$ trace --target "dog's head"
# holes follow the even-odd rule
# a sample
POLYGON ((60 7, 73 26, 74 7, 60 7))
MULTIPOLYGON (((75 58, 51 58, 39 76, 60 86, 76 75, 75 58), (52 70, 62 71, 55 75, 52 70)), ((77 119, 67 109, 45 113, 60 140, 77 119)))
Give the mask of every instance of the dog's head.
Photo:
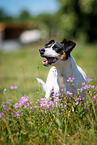
POLYGON ((67 60, 70 55, 70 53, 75 46, 76 44, 72 41, 64 39, 62 42, 56 42, 53 40, 52 39, 49 43, 45 44, 45 48, 43 48, 39 49, 40 55, 41 57, 45 57, 47 59, 46 61, 42 61, 43 65, 46 66, 54 65, 56 63, 61 60, 62 61, 63 61, 67 60))

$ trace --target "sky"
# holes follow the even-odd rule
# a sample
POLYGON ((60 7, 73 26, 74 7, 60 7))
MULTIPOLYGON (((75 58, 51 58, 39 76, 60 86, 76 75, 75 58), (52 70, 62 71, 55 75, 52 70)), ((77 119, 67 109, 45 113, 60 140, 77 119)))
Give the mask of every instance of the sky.
POLYGON ((60 5, 58 1, 59 0, 0 0, 0 10, 2 7, 6 13, 12 16, 18 15, 21 11, 25 9, 32 15, 37 15, 41 13, 49 13, 53 14, 53 13, 57 12, 57 11, 60 7, 60 5))

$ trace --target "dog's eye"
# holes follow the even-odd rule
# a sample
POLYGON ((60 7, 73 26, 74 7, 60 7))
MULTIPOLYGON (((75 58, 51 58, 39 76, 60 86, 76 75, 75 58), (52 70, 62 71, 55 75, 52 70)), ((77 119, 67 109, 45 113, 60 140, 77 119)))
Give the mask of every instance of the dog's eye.
POLYGON ((53 51, 54 49, 57 53, 59 50, 59 49, 55 44, 52 48, 53 48, 53 51))
POLYGON ((53 51, 54 49, 57 53, 62 54, 63 53, 61 48, 58 48, 55 44, 53 47, 53 51))

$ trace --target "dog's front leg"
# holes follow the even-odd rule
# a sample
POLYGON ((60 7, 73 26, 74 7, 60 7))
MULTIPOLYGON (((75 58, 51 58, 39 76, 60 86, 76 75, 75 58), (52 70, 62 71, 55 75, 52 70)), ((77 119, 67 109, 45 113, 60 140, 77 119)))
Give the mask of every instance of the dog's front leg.
POLYGON ((59 93, 60 89, 60 83, 59 78, 59 74, 56 67, 53 66, 50 70, 48 74, 47 80, 46 83, 46 96, 45 94, 46 99, 49 99, 50 97, 51 91, 53 90, 55 94, 59 93))

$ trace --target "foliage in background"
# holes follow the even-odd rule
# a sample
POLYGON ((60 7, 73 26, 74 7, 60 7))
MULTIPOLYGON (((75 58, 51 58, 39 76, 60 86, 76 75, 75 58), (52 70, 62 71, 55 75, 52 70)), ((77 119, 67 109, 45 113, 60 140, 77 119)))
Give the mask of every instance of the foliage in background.
POLYGON ((21 11, 19 15, 15 17, 8 16, 5 11, 1 9, 0 12, 0 21, 6 22, 10 22, 14 21, 15 22, 19 22, 24 23, 29 22, 33 25, 38 29, 43 29, 44 27, 44 30, 48 31, 50 39, 52 37, 60 39, 66 38, 70 39, 71 38, 76 38, 82 41, 86 41, 91 42, 95 41, 97 38, 97 0, 58 0, 61 5, 59 11, 52 15, 48 14, 41 14, 38 16, 33 16, 26 10, 21 11))
POLYGON ((66 1, 62 0, 59 0, 61 4, 60 15, 61 16, 60 21, 61 26, 60 27, 62 32, 63 29, 63 34, 64 36, 66 31, 66 37, 72 37, 70 36, 77 38, 83 39, 84 41, 88 40, 87 41, 91 42, 97 39, 94 38, 97 38, 97 26, 96 28, 97 22, 97 1, 95 0, 65 0, 66 1), (62 26, 64 27, 61 27, 62 26))

